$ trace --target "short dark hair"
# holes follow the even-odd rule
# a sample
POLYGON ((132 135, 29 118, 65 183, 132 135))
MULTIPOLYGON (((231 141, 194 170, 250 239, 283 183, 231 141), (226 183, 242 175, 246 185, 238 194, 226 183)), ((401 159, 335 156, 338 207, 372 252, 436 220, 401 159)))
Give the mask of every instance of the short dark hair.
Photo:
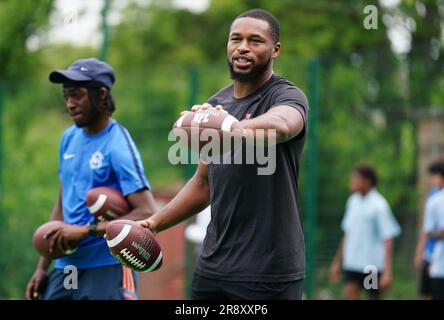
POLYGON ((271 32, 272 38, 275 43, 279 41, 280 37, 280 30, 279 23, 275 17, 273 15, 266 11, 262 9, 251 9, 241 14, 235 18, 233 22, 238 19, 242 18, 249 17, 265 21, 268 23, 271 32))
POLYGON ((366 164, 363 164, 356 166, 353 171, 355 172, 365 179, 369 181, 372 185, 372 186, 376 186, 377 184, 377 179, 378 181, 377 174, 375 168, 370 165, 366 164))
POLYGON ((431 174, 437 174, 442 176, 443 178, 444 176, 444 159, 440 159, 442 160, 438 160, 430 164, 428 170, 430 175, 431 174))

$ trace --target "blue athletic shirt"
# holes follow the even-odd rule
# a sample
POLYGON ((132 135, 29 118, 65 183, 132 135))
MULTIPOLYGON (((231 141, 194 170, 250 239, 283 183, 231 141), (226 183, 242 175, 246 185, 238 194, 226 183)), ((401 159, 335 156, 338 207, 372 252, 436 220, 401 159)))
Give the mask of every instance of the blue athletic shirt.
MULTIPOLYGON (((423 260, 424 260, 430 263, 432 258, 433 250, 434 246, 436 242, 436 239, 430 238, 428 237, 426 241, 425 247, 424 249, 423 260)), ((429 198, 433 195, 439 191, 439 189, 437 188, 433 188, 430 192, 428 196, 429 198)))
MULTIPOLYGON (((93 219, 86 206, 86 194, 90 189, 101 186, 111 187, 120 190, 125 197, 144 188, 151 189, 150 185, 144 174, 143 164, 138 150, 127 130, 115 121, 111 120, 107 127, 97 134, 91 135, 87 133, 85 129, 72 126, 65 131, 61 139, 59 159, 59 176, 61 181, 63 218, 65 222, 71 224, 85 225, 93 219)), ((94 237, 88 236, 80 241, 77 250, 72 254, 56 260, 55 268, 63 268, 67 265, 74 265, 80 269, 91 268, 119 263, 110 253, 105 240, 102 236, 94 237)))
MULTIPOLYGON (((439 189, 441 190, 435 193, 427 199, 425 206, 424 220, 423 231, 428 233, 430 232, 442 230, 444 229, 444 189, 439 189)), ((444 239, 436 239, 431 258, 430 263, 430 277, 444 279, 444 239)))

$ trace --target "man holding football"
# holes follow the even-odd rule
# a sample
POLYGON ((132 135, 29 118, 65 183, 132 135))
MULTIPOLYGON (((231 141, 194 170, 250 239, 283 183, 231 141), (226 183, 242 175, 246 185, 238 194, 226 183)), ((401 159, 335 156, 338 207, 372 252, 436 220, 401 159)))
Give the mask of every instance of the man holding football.
POLYGON ((48 276, 48 269, 52 261, 42 256, 39 261, 36 270, 27 287, 26 295, 27 299, 92 299, 96 300, 121 299, 136 299, 136 284, 133 271, 123 267, 111 254, 103 237, 108 221, 97 222, 87 208, 86 195, 89 190, 101 186, 116 189, 127 198, 131 211, 120 218, 134 220, 146 219, 155 211, 155 207, 150 185, 144 174, 143 165, 138 151, 127 130, 111 118, 116 106, 110 91, 115 81, 114 70, 107 64, 94 58, 76 60, 67 70, 53 71, 49 76, 50 82, 62 84, 67 110, 74 123, 62 136, 59 153, 59 167, 60 189, 50 220, 62 220, 66 223, 45 236, 51 240, 50 245, 53 251, 56 247, 63 252, 68 251, 70 241, 80 241, 74 253, 56 260, 54 269, 48 276), (77 288, 66 287, 64 281, 67 275, 64 271, 67 266, 77 268, 77 288))
POLYGON ((303 92, 293 84, 273 72, 273 61, 278 57, 281 47, 279 40, 279 24, 271 14, 261 9, 252 9, 238 16, 231 24, 227 46, 227 58, 233 84, 222 89, 202 105, 193 106, 192 111, 209 108, 223 109, 238 119, 231 127, 232 134, 255 138, 258 131, 268 133, 268 140, 277 142, 266 147, 275 148, 276 160, 276 170, 271 174, 259 176, 257 168, 262 164, 223 164, 207 163, 201 160, 194 175, 172 201, 154 215, 140 223, 156 232, 160 232, 196 214, 211 204, 211 219, 193 279, 192 299, 301 299, 305 272, 305 252, 298 193, 299 162, 307 131, 308 102, 303 92))

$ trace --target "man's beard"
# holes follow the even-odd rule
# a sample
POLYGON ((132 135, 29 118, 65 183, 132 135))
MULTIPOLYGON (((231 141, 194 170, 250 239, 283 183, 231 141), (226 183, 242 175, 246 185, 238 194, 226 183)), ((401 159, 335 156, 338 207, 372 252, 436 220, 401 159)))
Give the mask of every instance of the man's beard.
POLYGON ((241 82, 248 82, 252 80, 253 79, 257 78, 268 70, 269 67, 271 63, 271 57, 263 64, 253 65, 252 69, 247 73, 241 73, 234 71, 233 64, 230 60, 227 59, 227 61, 231 76, 231 79, 234 80, 241 82))
POLYGON ((90 126, 96 123, 101 116, 101 114, 100 110, 98 106, 92 105, 91 108, 91 110, 89 110, 87 117, 83 122, 79 123, 74 123, 78 128, 82 128, 90 126))

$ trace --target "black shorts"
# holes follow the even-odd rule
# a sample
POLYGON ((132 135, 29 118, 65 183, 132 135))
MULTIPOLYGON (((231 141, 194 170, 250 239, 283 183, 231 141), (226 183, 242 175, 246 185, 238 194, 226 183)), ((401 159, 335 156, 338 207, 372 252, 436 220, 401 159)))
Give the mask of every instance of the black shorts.
POLYGON ((303 288, 303 279, 289 282, 255 282, 247 281, 243 282, 227 281, 208 278, 194 273, 192 285, 192 299, 195 300, 301 300, 303 288))
POLYGON ((137 300, 136 288, 136 273, 129 269, 116 264, 116 265, 105 266, 88 269, 77 269, 76 283, 74 286, 73 278, 69 278, 75 274, 69 269, 54 269, 49 275, 47 286, 42 295, 42 299, 47 300, 137 300))
POLYGON ((431 279, 432 295, 432 299, 435 300, 444 300, 444 278, 433 278, 431 279))
POLYGON ((420 278, 420 283, 419 287, 421 296, 422 295, 432 295, 432 280, 429 275, 429 271, 430 263, 426 261, 423 261, 420 278))
MULTIPOLYGON (((345 283, 350 282, 357 283, 360 285, 361 289, 365 290, 371 293, 377 293, 381 290, 374 288, 373 288, 366 289, 364 285, 365 279, 370 275, 368 274, 354 271, 344 270, 343 275, 343 280, 345 283)), ((378 272, 378 282, 381 275, 382 274, 378 272)))

